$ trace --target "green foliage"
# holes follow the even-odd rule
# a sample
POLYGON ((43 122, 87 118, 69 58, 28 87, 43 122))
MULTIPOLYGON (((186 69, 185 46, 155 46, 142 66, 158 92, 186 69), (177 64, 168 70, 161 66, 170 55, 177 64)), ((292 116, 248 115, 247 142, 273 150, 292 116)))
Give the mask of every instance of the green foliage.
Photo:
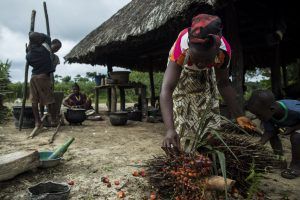
POLYGON ((11 66, 11 62, 8 61, 10 60, 6 60, 6 62, 4 62, 0 61, 0 125, 6 119, 9 114, 9 110, 7 107, 3 106, 4 97, 8 94, 9 94, 8 85, 10 82, 9 77, 9 70, 11 66))
POLYGON ((66 76, 61 79, 62 83, 69 83, 71 80, 71 76, 66 76))
POLYGON ((86 78, 91 79, 89 80, 94 81, 95 79, 96 74, 97 76, 97 72, 86 72, 86 78))
POLYGON ((12 94, 7 96, 7 97, 9 101, 13 101, 18 98, 22 98, 23 96, 23 83, 19 82, 15 83, 9 83, 8 86, 8 90, 13 92, 12 93, 12 94))
POLYGON ((5 61, 7 62, 2 62, 0 59, 0 92, 6 90, 7 90, 7 84, 10 83, 9 77, 10 78, 9 74, 9 70, 11 66, 11 62, 8 60, 5 61))
POLYGON ((245 93, 244 92, 244 97, 246 100, 249 99, 253 91, 260 89, 271 89, 271 77, 270 79, 271 74, 269 69, 260 69, 258 68, 252 71, 247 71, 245 79, 245 85, 247 89, 245 93), (254 80, 257 79, 256 81, 254 80))
POLYGON ((257 173, 255 169, 255 165, 253 161, 252 163, 249 175, 246 179, 246 181, 250 183, 250 186, 247 192, 247 200, 249 200, 253 199, 255 194, 259 191, 259 186, 261 182, 262 176, 262 174, 261 173, 257 173))
MULTIPOLYGON (((65 95, 70 94, 72 89, 72 85, 76 82, 79 84, 81 91, 91 98, 95 103, 95 93, 94 89, 95 85, 94 78, 97 73, 95 72, 87 72, 85 77, 83 77, 79 74, 75 76, 72 81, 71 76, 62 77, 58 75, 55 75, 55 90, 64 92, 65 95)), ((150 97, 150 85, 149 74, 133 71, 130 74, 130 82, 141 82, 147 86, 147 96, 150 97)), ((13 91, 13 95, 10 95, 9 101, 13 101, 17 98, 22 98, 22 87, 23 83, 18 82, 16 83, 8 83, 8 87, 10 91, 13 91)), ((154 73, 154 79, 156 95, 158 96, 160 92, 160 88, 162 83, 163 73, 154 73)), ((134 90, 126 90, 126 102, 137 102, 137 97, 134 90)), ((100 102, 105 102, 107 93, 102 90, 100 93, 100 102)))
POLYGON ((288 85, 293 84, 300 81, 299 78, 300 80, 300 59, 297 59, 297 61, 287 66, 287 75, 288 85))

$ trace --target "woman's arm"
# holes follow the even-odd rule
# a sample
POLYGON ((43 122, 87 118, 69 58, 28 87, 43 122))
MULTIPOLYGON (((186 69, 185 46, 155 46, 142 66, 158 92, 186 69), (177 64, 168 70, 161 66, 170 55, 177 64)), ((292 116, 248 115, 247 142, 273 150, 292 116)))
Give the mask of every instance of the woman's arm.
POLYGON ((225 102, 228 106, 230 112, 235 119, 243 115, 242 110, 238 105, 237 100, 237 94, 236 92, 230 84, 229 79, 229 70, 228 68, 224 69, 217 69, 219 68, 215 69, 216 77, 217 81, 217 85, 220 93, 225 102))
POLYGON ((250 130, 254 130, 256 126, 249 118, 245 117, 242 111, 242 109, 238 104, 237 98, 237 94, 236 92, 230 84, 229 79, 229 68, 221 69, 220 68, 215 70, 218 88, 221 95, 228 106, 228 108, 232 116, 237 122, 241 127, 250 130))
POLYGON ((180 147, 179 137, 175 130, 174 124, 173 113, 173 102, 172 95, 174 90, 177 85, 178 81, 179 80, 182 68, 179 65, 172 61, 169 61, 167 68, 164 75, 161 92, 160 97, 160 102, 161 110, 165 126, 167 130, 167 133, 163 142, 162 148, 171 148, 172 146, 176 147, 180 147))

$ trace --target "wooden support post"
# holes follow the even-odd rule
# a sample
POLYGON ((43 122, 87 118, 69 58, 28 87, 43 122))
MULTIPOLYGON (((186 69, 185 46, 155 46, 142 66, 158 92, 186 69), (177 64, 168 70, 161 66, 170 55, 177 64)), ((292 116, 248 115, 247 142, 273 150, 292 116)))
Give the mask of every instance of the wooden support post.
POLYGON ((280 99, 283 97, 282 92, 282 85, 281 81, 282 81, 281 77, 280 60, 280 52, 279 45, 276 45, 274 49, 274 63, 272 67, 271 65, 271 79, 272 91, 275 96, 276 99, 280 99))
POLYGON ((119 88, 120 92, 120 109, 121 111, 125 111, 125 89, 121 87, 119 88))
POLYGON ((151 96, 151 106, 155 107, 153 106, 155 106, 155 100, 156 102, 155 97, 156 99, 155 92, 154 80, 153 73, 153 67, 151 67, 149 71, 150 84, 151 96))
POLYGON ((282 66, 283 78, 284 89, 285 87, 286 89, 288 85, 287 74, 287 67, 286 66, 282 66))
POLYGON ((243 108, 244 99, 243 98, 243 72, 244 68, 243 49, 239 35, 239 30, 236 11, 233 1, 230 1, 227 8, 225 8, 226 22, 226 29, 228 34, 227 35, 234 53, 233 53, 231 62, 232 72, 232 85, 236 91, 237 95, 237 101, 239 105, 240 108, 243 108))
POLYGON ((141 99, 142 107, 142 112, 144 116, 147 116, 148 108, 146 97, 146 86, 141 86, 140 90, 140 94, 139 94, 141 99))
MULTIPOLYGON (((27 90, 28 78, 29 63, 27 62, 26 61, 25 70, 25 74, 23 90, 23 97, 21 111, 19 121, 19 131, 21 131, 22 130, 23 120, 24 113, 28 89, 27 90)), ((30 31, 33 32, 34 30, 35 21, 36 11, 34 10, 32 10, 31 18, 30 31)))
POLYGON ((98 115, 99 113, 99 88, 95 88, 95 110, 98 115))
POLYGON ((111 101, 112 99, 111 104, 111 110, 109 111, 113 112, 116 112, 117 108, 117 94, 116 87, 111 87, 111 101))
MULTIPOLYGON (((112 95, 111 92, 112 94, 111 88, 107 88, 107 105, 109 113, 111 110, 111 105, 112 107, 111 100, 112 102, 111 95, 112 95)), ((110 65, 108 65, 107 68, 107 75, 109 79, 110 77, 110 72, 114 71, 113 70, 112 66, 110 65)))

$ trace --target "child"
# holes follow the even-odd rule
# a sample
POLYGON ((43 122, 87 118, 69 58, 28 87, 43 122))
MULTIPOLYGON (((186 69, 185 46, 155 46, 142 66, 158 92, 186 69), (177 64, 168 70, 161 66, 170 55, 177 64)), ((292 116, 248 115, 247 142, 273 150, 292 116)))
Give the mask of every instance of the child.
POLYGON ((247 104, 247 109, 258 117, 262 121, 264 128, 264 133, 260 141, 261 144, 264 144, 269 141, 273 149, 275 154, 279 155, 283 155, 283 150, 281 142, 278 136, 279 130, 281 128, 286 128, 285 134, 290 134, 290 138, 292 151, 292 159, 289 168, 288 168, 281 172, 282 177, 289 179, 294 179, 300 175, 300 101, 287 99, 276 101, 272 92, 268 90, 258 90, 253 92, 247 104))

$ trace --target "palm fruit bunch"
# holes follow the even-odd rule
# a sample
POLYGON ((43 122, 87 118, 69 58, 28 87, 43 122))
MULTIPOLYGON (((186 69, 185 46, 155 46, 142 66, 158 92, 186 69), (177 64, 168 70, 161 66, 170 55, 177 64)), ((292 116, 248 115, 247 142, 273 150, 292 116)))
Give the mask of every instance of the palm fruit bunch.
POLYGON ((212 163, 211 159, 207 156, 202 154, 192 154, 182 153, 178 156, 172 157, 165 156, 155 157, 147 162, 147 167, 146 171, 148 175, 150 185, 156 190, 159 198, 162 199, 190 200, 190 199, 197 200, 203 200, 203 193, 206 188, 206 177, 209 177, 212 173, 212 163))

